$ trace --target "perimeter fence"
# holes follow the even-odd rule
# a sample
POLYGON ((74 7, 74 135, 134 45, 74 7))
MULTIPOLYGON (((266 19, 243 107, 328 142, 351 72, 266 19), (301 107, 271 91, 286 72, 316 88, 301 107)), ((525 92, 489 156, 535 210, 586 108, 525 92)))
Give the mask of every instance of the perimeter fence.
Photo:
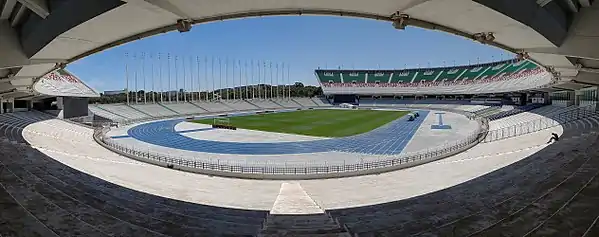
MULTIPOLYGON (((156 152, 137 146, 126 145, 118 142, 105 135, 110 131, 110 126, 97 127, 94 133, 94 139, 102 145, 116 152, 138 160, 172 168, 180 169, 194 172, 225 176, 252 178, 268 178, 281 179, 338 177, 381 172, 408 167, 432 161, 455 154, 467 149, 484 140, 488 130, 488 119, 476 117, 473 113, 462 111, 454 111, 462 114, 479 123, 479 127, 474 132, 462 139, 433 148, 416 152, 406 153, 395 155, 381 155, 365 154, 357 152, 352 153, 358 157, 362 157, 353 162, 347 162, 332 164, 326 161, 317 161, 298 163, 276 162, 271 160, 262 162, 254 161, 248 161, 242 162, 237 159, 230 159, 203 157, 184 158, 156 152)), ((137 123, 143 122, 146 120, 138 120, 137 123)), ((152 118, 156 120, 161 118, 152 118)))
MULTIPOLYGON (((267 161, 262 162, 252 161, 243 162, 231 159, 203 157, 184 158, 151 151, 145 148, 121 144, 105 135, 110 131, 110 126, 95 127, 94 139, 105 147, 123 155, 142 161, 172 168, 194 172, 214 175, 249 178, 283 179, 340 177, 383 172, 409 167, 447 157, 461 152, 481 142, 491 142, 506 139, 539 131, 591 116, 597 116, 597 111, 592 110, 588 107, 578 107, 573 109, 544 118, 523 123, 500 129, 489 131, 489 120, 483 117, 479 117, 474 113, 449 109, 445 110, 460 113, 479 123, 479 129, 463 139, 437 147, 417 152, 394 155, 377 155, 361 154, 365 157, 351 163, 345 161, 341 164, 329 164, 325 161, 319 161, 299 163, 294 163, 267 161)), ((164 119, 169 117, 149 118, 127 122, 127 124, 164 119)), ((434 110, 443 110, 439 107, 434 110)), ((420 109, 412 107, 410 109, 420 109)))

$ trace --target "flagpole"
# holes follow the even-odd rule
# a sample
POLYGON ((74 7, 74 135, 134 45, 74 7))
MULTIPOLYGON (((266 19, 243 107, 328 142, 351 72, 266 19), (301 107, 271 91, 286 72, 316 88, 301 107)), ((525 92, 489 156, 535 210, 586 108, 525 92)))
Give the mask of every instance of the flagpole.
POLYGON ((170 53, 168 53, 167 56, 167 65, 168 83, 168 89, 167 87, 168 99, 169 103, 173 102, 172 101, 172 96, 171 73, 171 69, 170 65, 171 59, 170 53))
MULTIPOLYGON (((205 66, 204 75, 205 75, 204 79, 206 82, 206 84, 208 84, 208 80, 207 77, 208 73, 207 72, 208 67, 206 66, 208 65, 207 56, 205 56, 204 65, 205 66)), ((208 86, 206 85, 207 86, 207 90, 205 91, 207 91, 205 97, 208 102, 208 86)))
POLYGON ((285 77, 286 72, 285 69, 285 65, 283 62, 282 67, 282 79, 284 84, 283 91, 283 97, 286 98, 288 99, 286 100, 290 100, 287 93, 285 92, 289 90, 289 87, 288 78, 285 77))
POLYGON ((248 70, 248 66, 247 59, 246 59, 244 68, 245 74, 246 85, 245 88, 245 98, 246 100, 249 99, 249 86, 250 82, 249 84, 248 70))
POLYGON ((134 61, 136 64, 134 71, 134 76, 135 84, 134 82, 135 99, 135 104, 139 103, 138 102, 138 76, 137 78, 138 71, 137 57, 136 53, 133 57, 134 61))
POLYGON ((255 79, 255 74, 254 61, 252 58, 251 63, 251 75, 252 91, 252 100, 255 99, 256 86, 254 85, 255 79))
POLYGON ((174 61, 175 79, 175 85, 176 103, 180 102, 179 101, 179 95, 180 89, 178 85, 178 69, 177 64, 178 66, 178 56, 175 56, 174 61))
POLYGON ((276 85, 276 99, 279 100, 280 98, 280 92, 279 85, 280 87, 279 78, 280 80, 279 75, 279 63, 276 63, 275 66, 276 70, 276 74, 274 75, 276 75, 275 79, 276 85))
POLYGON ((183 79, 183 86, 182 90, 183 96, 182 94, 183 102, 184 104, 186 101, 186 78, 187 80, 186 76, 185 57, 182 57, 182 61, 183 79))
MULTIPOLYGON (((264 78, 263 79, 263 83, 266 84, 266 70, 267 66, 266 62, 262 62, 264 63, 263 68, 263 73, 262 73, 264 78)), ((264 99, 266 100, 267 95, 267 91, 265 85, 263 89, 264 99)))
POLYGON ((194 91, 193 93, 194 87, 194 77, 193 72, 194 74, 193 65, 193 58, 191 55, 188 59, 189 71, 189 78, 190 82, 189 93, 189 102, 193 101, 194 95, 194 91))
POLYGON ((158 53, 159 72, 160 92, 161 91, 160 95, 160 99, 161 103, 164 103, 163 96, 164 92, 163 87, 162 68, 161 53, 158 53))
POLYGON ((290 65, 288 65, 287 70, 287 78, 288 80, 290 85, 289 86, 289 97, 291 100, 291 88, 292 80, 290 78, 290 65))
POLYGON ((271 100, 274 96, 273 95, 273 76, 272 63, 271 61, 269 65, 270 77, 270 98, 271 100))
POLYGON ((197 70, 197 74, 198 90, 198 98, 197 96, 198 101, 201 101, 201 88, 200 71, 200 60, 199 56, 196 56, 197 70))
POLYGON ((215 60, 213 55, 211 62, 211 78, 210 82, 211 80, 212 90, 212 95, 210 99, 210 101, 214 100, 214 96, 215 82, 214 70, 214 66, 215 60))
POLYGON ((147 93, 146 80, 145 63, 145 52, 142 52, 142 71, 141 75, 143 79, 143 88, 144 94, 143 92, 144 98, 144 104, 147 104, 147 93))
POLYGON ((238 59, 237 64, 239 68, 239 83, 238 88, 239 95, 237 96, 239 100, 242 100, 243 98, 242 91, 243 81, 242 83, 243 77, 243 73, 242 69, 243 69, 240 59, 239 61, 238 59))
POLYGON ((128 64, 128 53, 125 53, 125 72, 126 88, 125 87, 126 93, 126 102, 128 106, 130 104, 129 87, 129 81, 128 64))
POLYGON ((155 83, 154 66, 154 62, 152 54, 150 54, 151 66, 151 74, 152 84, 151 82, 152 90, 152 102, 155 103, 156 103, 155 96, 155 83))
POLYGON ((220 57, 219 59, 219 98, 218 96, 219 102, 222 98, 222 94, 221 96, 222 92, 222 63, 220 57))

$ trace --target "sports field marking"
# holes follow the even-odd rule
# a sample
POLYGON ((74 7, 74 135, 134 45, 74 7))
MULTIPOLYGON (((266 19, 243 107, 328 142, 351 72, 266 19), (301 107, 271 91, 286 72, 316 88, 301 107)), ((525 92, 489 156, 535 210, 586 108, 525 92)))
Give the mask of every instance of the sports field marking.
MULTIPOLYGON (((324 137, 345 137, 364 133, 370 131, 404 116, 410 112, 404 111, 389 111, 367 110, 338 110, 306 110, 290 112, 261 114, 235 117, 230 118, 231 125, 240 128, 254 130, 324 137)), ((212 124, 214 119, 201 119, 193 122, 204 124, 212 124)))

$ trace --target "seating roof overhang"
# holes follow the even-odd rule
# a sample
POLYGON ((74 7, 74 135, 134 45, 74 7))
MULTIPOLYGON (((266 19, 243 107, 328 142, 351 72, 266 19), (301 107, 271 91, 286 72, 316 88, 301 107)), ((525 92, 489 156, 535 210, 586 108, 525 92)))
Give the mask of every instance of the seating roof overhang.
MULTIPOLYGON (((48 62, 25 67, 17 73, 17 77, 41 76, 56 67, 56 62, 72 62, 106 49, 154 35, 176 30, 176 21, 182 19, 190 19, 193 23, 198 24, 241 18, 282 15, 326 15, 364 18, 391 22, 393 13, 407 14, 410 18, 410 25, 435 30, 447 32, 471 39, 475 33, 492 32, 496 39, 488 44, 513 52, 528 48, 557 48, 563 41, 566 36, 568 19, 559 14, 552 13, 551 8, 541 7, 534 0, 512 1, 470 0, 334 0, 245 0, 241 1, 221 0, 91 0, 84 1, 68 0, 64 4, 51 11, 47 17, 19 31, 23 54, 31 61, 48 62)), ((533 60, 544 65, 574 67, 573 63, 563 56, 546 54, 531 54, 533 60)), ((389 45, 390 51, 394 45, 389 45)))

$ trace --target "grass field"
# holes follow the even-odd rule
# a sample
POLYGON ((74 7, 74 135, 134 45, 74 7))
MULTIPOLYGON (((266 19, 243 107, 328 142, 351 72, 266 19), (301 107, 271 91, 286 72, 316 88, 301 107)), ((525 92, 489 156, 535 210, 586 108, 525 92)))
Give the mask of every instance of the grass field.
MULTIPOLYGON (((230 119, 232 125, 239 128, 265 131, 296 134, 325 137, 342 137, 365 133, 401 117, 410 112, 404 111, 388 111, 366 110, 303 110, 301 111, 255 115, 236 117, 230 119)), ((213 119, 194 120, 194 122, 204 124, 212 124, 213 119)))

